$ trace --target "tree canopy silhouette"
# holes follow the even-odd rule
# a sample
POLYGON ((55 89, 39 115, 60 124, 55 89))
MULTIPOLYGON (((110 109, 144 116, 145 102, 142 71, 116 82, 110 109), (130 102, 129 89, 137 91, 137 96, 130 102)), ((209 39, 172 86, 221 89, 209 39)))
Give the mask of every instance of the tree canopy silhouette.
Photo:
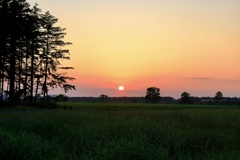
POLYGON ((215 96, 215 100, 218 102, 222 100, 223 99, 223 95, 222 92, 218 91, 215 96))
POLYGON ((155 87, 149 87, 151 88, 147 88, 145 99, 148 104, 148 102, 155 103, 159 102, 159 101, 161 97, 160 96, 160 89, 155 87))
POLYGON ((51 15, 50 12, 43 13, 36 3, 32 8, 26 0, 0 0, 0 21, 2 22, 0 26, 0 101, 3 101, 3 95, 7 96, 9 104, 13 104, 19 102, 21 97, 25 103, 26 101, 35 102, 38 96, 42 96, 43 100, 48 94, 49 88, 61 87, 66 92, 69 90, 75 89, 75 86, 68 83, 68 81, 74 80, 74 78, 66 76, 65 73, 59 73, 58 69, 74 69, 71 67, 60 67, 60 60, 70 60, 69 54, 69 50, 65 49, 65 46, 72 44, 63 40, 66 34, 65 29, 58 26, 55 26, 58 20, 58 19, 51 15))
POLYGON ((190 94, 186 92, 184 92, 181 94, 180 103, 185 104, 190 104, 191 102, 190 94))

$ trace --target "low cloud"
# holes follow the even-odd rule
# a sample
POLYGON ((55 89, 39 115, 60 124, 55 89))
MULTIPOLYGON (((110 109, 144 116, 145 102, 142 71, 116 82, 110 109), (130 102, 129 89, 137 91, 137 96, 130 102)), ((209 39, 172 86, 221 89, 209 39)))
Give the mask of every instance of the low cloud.
POLYGON ((182 79, 195 80, 210 80, 214 78, 206 77, 187 77, 185 78, 176 78, 178 79, 182 79))

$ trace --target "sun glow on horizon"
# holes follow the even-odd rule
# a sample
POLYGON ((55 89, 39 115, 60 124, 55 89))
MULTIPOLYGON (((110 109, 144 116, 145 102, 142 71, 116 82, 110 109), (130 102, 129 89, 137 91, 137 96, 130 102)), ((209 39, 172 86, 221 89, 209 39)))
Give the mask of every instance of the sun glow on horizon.
POLYGON ((119 90, 122 91, 124 90, 124 87, 123 86, 119 86, 119 90))

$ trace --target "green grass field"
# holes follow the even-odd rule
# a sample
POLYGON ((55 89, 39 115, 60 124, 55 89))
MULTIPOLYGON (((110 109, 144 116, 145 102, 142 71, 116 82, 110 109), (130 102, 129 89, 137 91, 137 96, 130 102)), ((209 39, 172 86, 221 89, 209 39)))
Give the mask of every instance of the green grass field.
POLYGON ((122 103, 60 103, 61 108, 66 109, 42 110, 23 110, 19 109, 11 110, 0 110, 0 155, 1 159, 71 159, 122 160, 129 159, 144 160, 161 159, 165 160, 208 159, 224 160, 229 159, 235 160, 240 159, 240 106, 234 106, 180 105, 174 104, 170 105, 156 104, 122 103))

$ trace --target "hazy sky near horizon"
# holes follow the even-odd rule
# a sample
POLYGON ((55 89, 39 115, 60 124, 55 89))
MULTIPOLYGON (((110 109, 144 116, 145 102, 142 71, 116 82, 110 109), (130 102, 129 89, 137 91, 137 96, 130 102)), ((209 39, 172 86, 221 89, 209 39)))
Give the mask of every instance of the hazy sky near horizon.
POLYGON ((160 92, 162 96, 170 96, 178 98, 182 92, 187 91, 193 96, 214 96, 217 91, 222 91, 224 96, 235 96, 240 97, 240 4, 240 0, 200 0, 196 1, 190 0, 117 0, 70 0, 66 1, 52 0, 27 0, 31 5, 38 3, 43 12, 48 11, 54 16, 59 19, 58 25, 66 30, 67 34, 65 40, 74 43, 69 47, 71 55, 71 61, 62 63, 66 66, 72 66, 76 70, 69 71, 68 75, 77 78, 72 84, 76 85, 77 91, 69 91, 68 96, 98 96, 105 93, 109 96, 145 96, 146 88, 154 86, 160 88, 160 92), (125 87, 125 91, 119 91, 117 87, 121 85, 125 87))

